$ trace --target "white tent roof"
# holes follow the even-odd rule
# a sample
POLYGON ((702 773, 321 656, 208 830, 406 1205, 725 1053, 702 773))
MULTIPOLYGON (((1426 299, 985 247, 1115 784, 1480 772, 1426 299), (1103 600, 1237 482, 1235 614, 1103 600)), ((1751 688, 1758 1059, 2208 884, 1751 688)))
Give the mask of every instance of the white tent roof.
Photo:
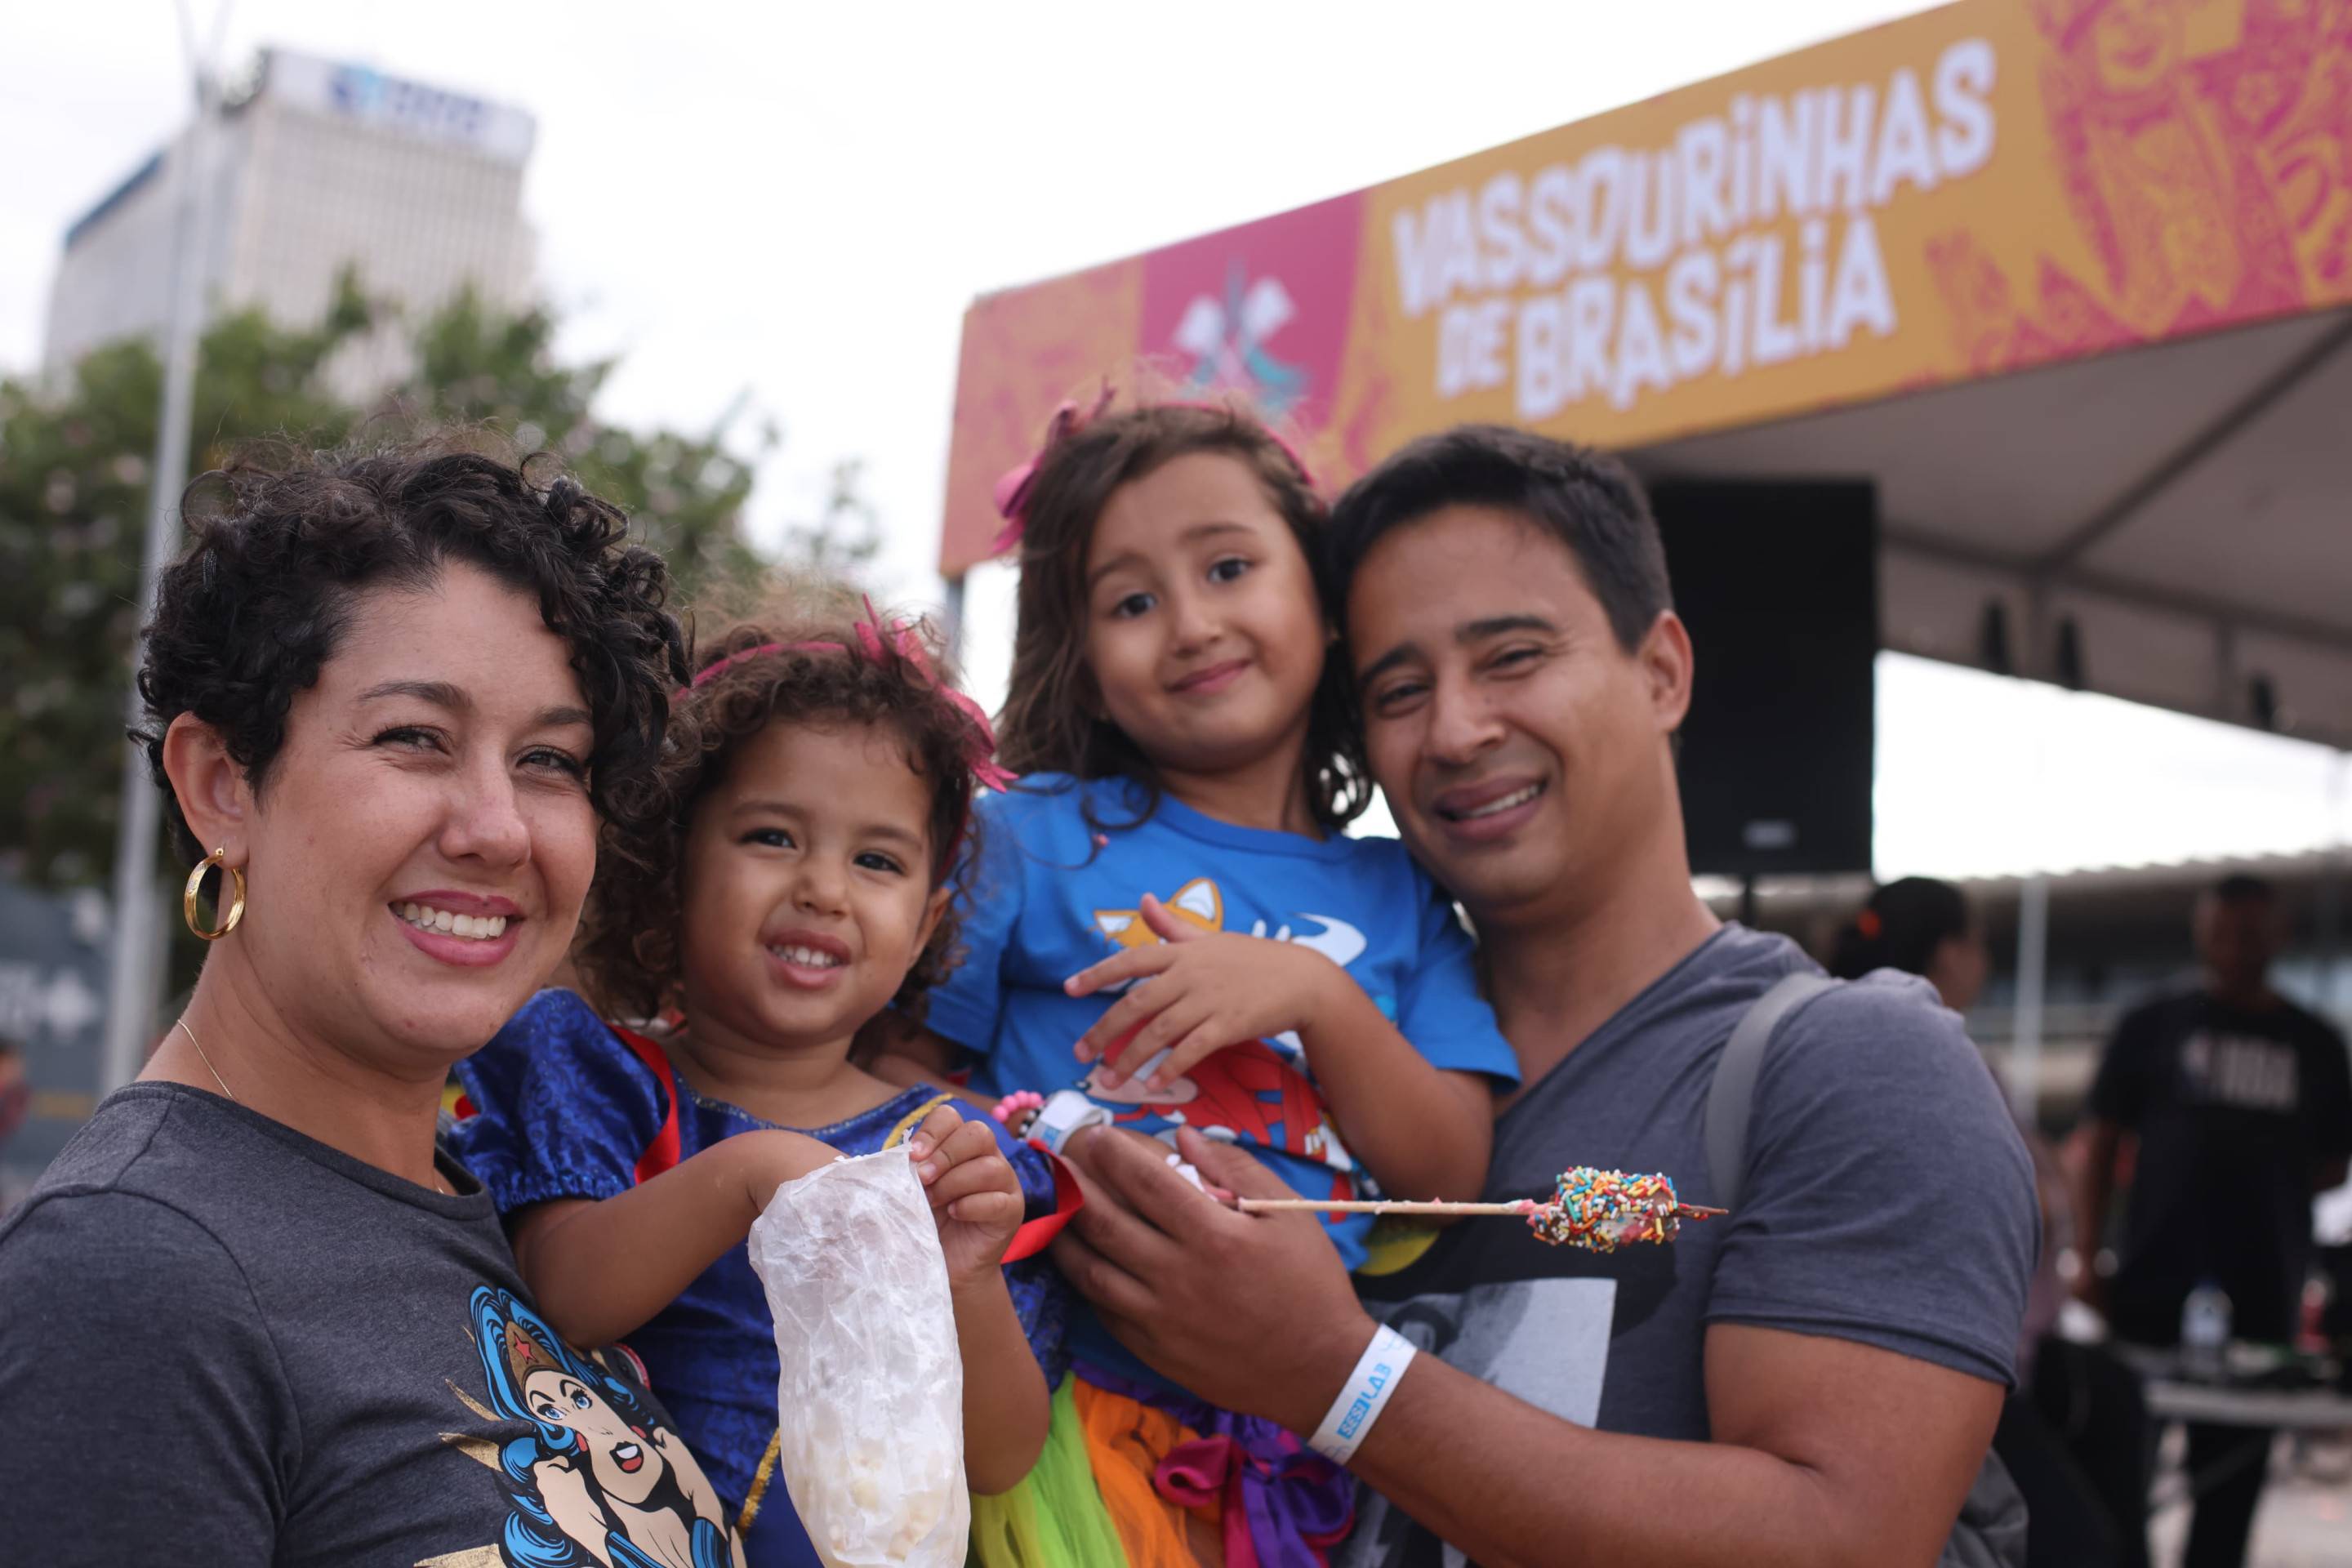
POLYGON ((1633 456, 1650 478, 1874 477, 1883 521, 1882 633, 1885 647, 1954 663, 2000 667, 1987 650, 1987 606, 2001 605, 2014 673, 2057 679, 2063 626, 2073 624, 2082 686, 2175 710, 2352 746, 2352 312, 2337 310, 1649 447, 1633 456), (2266 725, 2258 688, 2266 685, 2273 703, 2266 725))

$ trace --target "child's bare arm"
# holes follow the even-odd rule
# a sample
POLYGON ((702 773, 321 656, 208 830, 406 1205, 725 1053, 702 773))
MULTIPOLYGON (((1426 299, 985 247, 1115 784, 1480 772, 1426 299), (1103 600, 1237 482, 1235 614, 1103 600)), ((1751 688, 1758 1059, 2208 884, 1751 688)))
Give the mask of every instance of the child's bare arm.
POLYGON ((635 1331, 671 1303, 705 1268, 743 1241, 779 1186, 835 1159, 835 1151, 815 1140, 783 1131, 757 1131, 728 1138, 654 1178, 608 1199, 559 1199, 523 1210, 513 1227, 513 1245, 520 1270, 549 1322, 568 1341, 585 1347, 602 1347, 635 1331))
POLYGON ((950 1107, 940 1107, 917 1130, 918 1169, 939 1222, 964 1373, 963 1399, 967 1480, 972 1490, 989 1495, 1010 1490, 1034 1468, 1045 1440, 1051 1411, 1045 1384, 1004 1281, 1001 1259, 1024 1212, 1019 1180, 985 1122, 966 1121, 950 1107))
POLYGON ((989 1496, 1011 1490, 1031 1471, 1042 1452, 1050 1418, 1049 1397, 1043 1376, 1000 1271, 998 1277, 952 1292, 959 1342, 965 1375, 963 1401, 967 1481, 971 1490, 989 1496))
POLYGON ((1488 1171, 1495 1116, 1492 1088, 1479 1074, 1434 1068, 1412 1047, 1351 979, 1341 971, 1333 1006, 1299 1033, 1335 1123, 1351 1152, 1391 1196, 1473 1200, 1481 1195, 1488 1171))
POLYGON ((1102 1079, 1114 1086, 1165 1050, 1170 1054, 1150 1071, 1153 1087, 1163 1087, 1211 1053, 1236 1042, 1297 1030, 1338 1129, 1353 1154, 1388 1193, 1403 1197, 1474 1198, 1484 1184, 1492 1141, 1492 1090, 1475 1074, 1441 1069, 1427 1062, 1342 968, 1307 947, 1233 933, 1203 934, 1173 920, 1149 896, 1140 912, 1163 942, 1124 951, 1071 978, 1070 994, 1087 996, 1124 980, 1151 979, 1127 991, 1077 1043, 1081 1060, 1103 1057, 1102 1079))

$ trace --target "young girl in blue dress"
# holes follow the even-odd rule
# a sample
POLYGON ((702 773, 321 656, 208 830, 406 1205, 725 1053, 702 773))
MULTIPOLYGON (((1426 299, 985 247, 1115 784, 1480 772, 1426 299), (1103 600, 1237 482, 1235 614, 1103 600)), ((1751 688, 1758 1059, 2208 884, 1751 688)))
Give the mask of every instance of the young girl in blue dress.
POLYGON ((1050 1164, 983 1116, 965 1121, 936 1091, 898 1089, 851 1064, 852 1036, 885 1005, 918 1009, 956 941, 946 876, 967 834, 976 780, 993 776, 986 721, 940 673, 922 627, 881 624, 867 615, 814 626, 760 620, 734 626, 701 652, 693 683, 673 704, 662 783, 671 807, 663 825, 605 843, 579 953, 592 989, 629 1017, 673 1016, 668 1030, 611 1026, 573 992, 545 990, 459 1072, 471 1108, 456 1142, 506 1215, 521 1270, 548 1321, 568 1341, 592 1348, 627 1339, 741 1531, 750 1564, 817 1564, 776 1468, 778 1357, 764 1293, 742 1244, 780 1184, 835 1159, 905 1144, 928 1187, 947 1264, 963 1361, 968 1479, 976 1493, 1003 1492, 1031 1470, 1047 1434, 1048 1389, 1041 1361, 1058 1355, 1060 1288, 1045 1263, 1002 1266, 1017 1227, 1055 1209, 1050 1164))
MULTIPOLYGON (((1089 1122, 1170 1139, 1178 1124, 1243 1143, 1307 1197, 1472 1195, 1482 1190, 1490 1146, 1493 1086, 1516 1080, 1516 1060, 1476 989, 1471 944, 1450 907, 1395 841, 1344 836, 1370 793, 1318 563, 1323 508, 1292 451, 1238 405, 1168 404, 1082 416, 1066 407, 1034 465, 1008 477, 997 498, 1018 538, 1022 579, 1003 756, 1021 784, 982 803, 983 832, 967 878, 963 962, 934 994, 924 1029, 892 1026, 881 1070, 909 1079, 970 1063, 974 1089, 1041 1108, 1033 1137, 1094 1137, 1089 1122)), ((1085 1313, 1072 1323, 1076 1403, 1101 1497, 1129 1563, 1311 1562, 1347 1528, 1350 1483, 1286 1432, 1207 1406, 1157 1377, 1085 1313), (1206 1494, 1191 1474, 1203 1437, 1240 1454, 1206 1494)), ((1364 1262, 1370 1221, 1348 1215, 1327 1227, 1352 1268, 1364 1262)))

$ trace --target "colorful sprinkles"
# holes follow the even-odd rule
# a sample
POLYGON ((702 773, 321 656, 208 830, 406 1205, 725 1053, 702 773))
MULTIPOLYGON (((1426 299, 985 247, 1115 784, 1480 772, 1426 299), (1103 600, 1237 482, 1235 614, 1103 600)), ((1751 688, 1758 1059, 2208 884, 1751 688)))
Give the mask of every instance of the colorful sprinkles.
POLYGON ((1678 1236, 1684 1212, 1671 1179, 1662 1174, 1629 1174, 1617 1171, 1579 1166, 1558 1175, 1556 1197, 1545 1203, 1524 1200, 1520 1206, 1534 1234, 1548 1243, 1607 1254, 1623 1246, 1643 1243, 1669 1244, 1678 1236))

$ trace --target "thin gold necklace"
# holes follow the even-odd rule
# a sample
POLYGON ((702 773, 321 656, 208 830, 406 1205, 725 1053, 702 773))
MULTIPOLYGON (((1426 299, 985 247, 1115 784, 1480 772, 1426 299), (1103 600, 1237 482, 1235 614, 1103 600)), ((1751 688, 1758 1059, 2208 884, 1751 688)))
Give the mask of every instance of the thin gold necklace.
MULTIPOLYGON (((241 1104, 206 1053, 184 1016, 175 1021, 177 1026, 187 1037, 220 1089, 223 1095, 232 1102, 241 1104)), ((455 1195, 443 1183, 436 1171, 433 1176, 433 1189, 443 1195, 455 1195)))
POLYGON ((223 1095, 234 1103, 237 1103, 237 1100, 206 1054, 184 1016, 176 1021, 177 1026, 187 1037, 220 1089, 223 1095))

